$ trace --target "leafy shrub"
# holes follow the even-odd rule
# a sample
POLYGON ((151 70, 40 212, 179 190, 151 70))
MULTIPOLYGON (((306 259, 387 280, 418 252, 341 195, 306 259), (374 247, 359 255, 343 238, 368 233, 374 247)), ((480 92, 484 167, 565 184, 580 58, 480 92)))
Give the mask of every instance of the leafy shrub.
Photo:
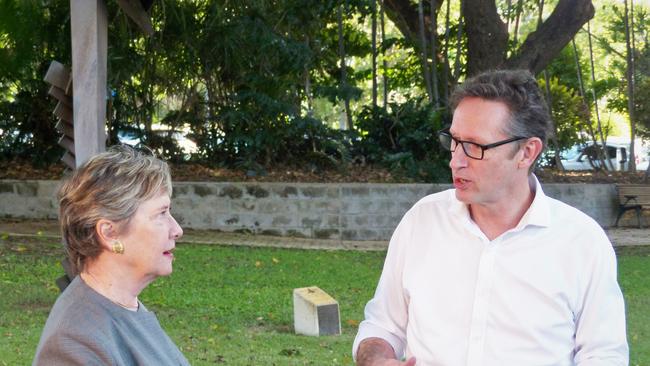
POLYGON ((443 127, 443 112, 435 110, 432 106, 421 99, 411 99, 401 104, 391 103, 387 109, 366 107, 361 111, 358 117, 357 125, 360 130, 360 139, 356 144, 357 152, 365 157, 368 162, 376 163, 389 168, 396 174, 415 179, 433 182, 447 180, 450 175, 447 166, 448 154, 440 148, 437 138, 437 131, 443 127))

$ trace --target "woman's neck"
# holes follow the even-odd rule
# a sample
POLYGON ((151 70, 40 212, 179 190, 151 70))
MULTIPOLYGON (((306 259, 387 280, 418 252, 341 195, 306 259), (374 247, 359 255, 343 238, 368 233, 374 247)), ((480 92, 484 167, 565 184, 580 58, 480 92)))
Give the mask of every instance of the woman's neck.
POLYGON ((98 260, 92 263, 88 263, 80 274, 82 280, 91 288, 114 303, 129 310, 137 310, 138 306, 138 295, 146 285, 137 284, 133 281, 131 281, 129 276, 113 266, 102 266, 98 260))

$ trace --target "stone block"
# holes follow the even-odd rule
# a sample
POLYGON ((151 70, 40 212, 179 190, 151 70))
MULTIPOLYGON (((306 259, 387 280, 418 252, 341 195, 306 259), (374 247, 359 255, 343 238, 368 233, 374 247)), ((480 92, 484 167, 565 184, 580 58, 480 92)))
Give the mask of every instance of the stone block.
POLYGON ((272 218, 271 225, 273 227, 281 227, 295 224, 293 218, 289 216, 283 215, 279 215, 272 218))
POLYGON ((309 217, 306 217, 301 219, 301 223, 302 227, 306 227, 311 228, 316 227, 320 227, 322 222, 322 218, 320 217, 313 218, 309 217))
POLYGON ((13 194, 14 192, 14 184, 11 182, 0 182, 0 193, 9 193, 13 194))
POLYGON ((17 191, 18 195, 25 196, 31 196, 33 197, 37 196, 38 187, 36 182, 25 182, 24 183, 17 185, 17 191))
POLYGON ((299 288, 293 290, 294 320, 294 327, 296 333, 310 336, 341 335, 340 315, 338 302, 324 291, 315 286, 311 287, 299 288))
POLYGON ((298 191, 296 187, 294 186, 287 186, 283 187, 273 187, 272 192, 277 195, 283 198, 287 198, 291 196, 296 196, 298 195, 298 191))
POLYGON ((231 208, 234 212, 247 212, 254 211, 256 207, 256 201, 252 199, 243 199, 241 200, 232 201, 231 208))
POLYGON ((324 197, 326 194, 326 187, 316 186, 310 186, 308 187, 303 187, 301 190, 302 195, 305 197, 315 198, 320 197, 324 197))
POLYGON ((341 204, 339 200, 327 200, 325 201, 318 201, 313 203, 312 206, 317 212, 333 213, 337 213, 339 212, 341 208, 341 204))
POLYGON ((242 197, 243 193, 242 189, 239 188, 233 185, 227 185, 222 188, 220 193, 219 194, 220 197, 224 197, 226 196, 232 199, 238 199, 242 197))
POLYGON ((361 186, 346 186, 342 187, 341 192, 342 197, 366 197, 369 195, 370 191, 371 190, 367 187, 361 186))
POLYGON ((194 187, 194 193, 198 196, 203 197, 210 196, 216 194, 216 190, 214 186, 206 184, 195 184, 194 187))
POLYGON ((258 198, 264 198, 269 196, 269 191, 266 189, 258 185, 254 185, 252 186, 247 186, 246 189, 247 194, 253 197, 258 198))
POLYGON ((313 237, 317 239, 338 239, 339 237, 339 230, 337 229, 317 229, 313 230, 313 237))

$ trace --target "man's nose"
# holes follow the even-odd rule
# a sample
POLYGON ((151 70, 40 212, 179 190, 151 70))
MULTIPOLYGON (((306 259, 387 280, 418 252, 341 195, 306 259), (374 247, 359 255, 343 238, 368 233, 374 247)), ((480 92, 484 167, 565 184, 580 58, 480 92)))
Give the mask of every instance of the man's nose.
POLYGON ((452 170, 462 168, 467 166, 469 158, 468 158, 463 149, 461 145, 458 145, 455 150, 451 153, 451 158, 449 164, 449 165, 452 170))

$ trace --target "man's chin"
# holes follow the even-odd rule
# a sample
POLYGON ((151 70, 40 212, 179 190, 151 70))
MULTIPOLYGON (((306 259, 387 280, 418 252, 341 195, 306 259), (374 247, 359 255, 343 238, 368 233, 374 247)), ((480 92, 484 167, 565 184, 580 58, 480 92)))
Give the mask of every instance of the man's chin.
POLYGON ((459 201, 466 204, 471 204, 472 202, 471 196, 468 191, 456 189, 455 191, 455 195, 458 201, 459 201))

